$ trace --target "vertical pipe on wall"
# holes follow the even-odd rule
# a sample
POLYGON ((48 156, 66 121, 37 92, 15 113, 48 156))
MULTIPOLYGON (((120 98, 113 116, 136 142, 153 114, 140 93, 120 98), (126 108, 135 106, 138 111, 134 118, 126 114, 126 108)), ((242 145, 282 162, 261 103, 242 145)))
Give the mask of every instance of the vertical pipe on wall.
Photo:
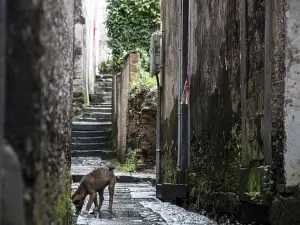
POLYGON ((160 54, 161 67, 160 70, 160 77, 156 76, 157 82, 157 92, 158 90, 157 97, 157 103, 156 134, 156 181, 157 185, 162 183, 161 174, 161 118, 162 112, 161 99, 162 87, 163 87, 162 83, 164 78, 165 70, 164 64, 165 62, 165 22, 164 18, 165 14, 165 2, 164 0, 160 0, 160 4, 161 24, 161 40, 160 47, 161 45, 160 54))
MULTIPOLYGON (((182 22, 181 45, 181 54, 182 54, 181 58, 182 62, 181 71, 182 87, 181 85, 182 90, 180 91, 185 91, 185 85, 186 83, 187 92, 189 87, 187 70, 188 60, 188 30, 189 8, 189 0, 182 0, 182 22)), ((181 148, 182 152, 181 157, 182 158, 181 167, 182 170, 187 170, 188 166, 188 148, 189 144, 188 135, 189 131, 188 128, 188 106, 189 102, 185 103, 184 101, 181 105, 181 131, 182 139, 181 148)), ((186 176, 184 176, 184 183, 186 183, 186 176)), ((184 97, 188 98, 188 95, 184 97)), ((184 171, 184 174, 186 174, 186 171, 184 171)))
MULTIPOLYGON (((181 50, 182 42, 180 37, 178 40, 178 66, 177 81, 178 91, 177 89, 178 94, 177 109, 177 146, 178 150, 177 159, 177 169, 180 169, 181 165, 181 120, 181 90, 182 84, 181 73, 182 63, 181 54, 182 48, 181 50)), ((182 2, 181 0, 177 0, 180 2, 179 17, 179 30, 178 28, 179 34, 181 34, 182 28, 182 2)))

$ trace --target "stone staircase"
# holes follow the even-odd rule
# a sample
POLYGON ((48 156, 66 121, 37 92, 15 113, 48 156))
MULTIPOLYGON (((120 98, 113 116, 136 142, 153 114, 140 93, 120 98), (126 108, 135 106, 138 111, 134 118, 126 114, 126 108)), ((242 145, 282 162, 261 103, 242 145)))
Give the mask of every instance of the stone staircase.
POLYGON ((95 88, 95 94, 90 96, 91 101, 91 105, 85 108, 81 115, 73 119, 72 126, 72 157, 99 157, 102 159, 111 159, 116 157, 116 152, 113 150, 112 137, 112 75, 108 74, 103 74, 97 77, 95 88))

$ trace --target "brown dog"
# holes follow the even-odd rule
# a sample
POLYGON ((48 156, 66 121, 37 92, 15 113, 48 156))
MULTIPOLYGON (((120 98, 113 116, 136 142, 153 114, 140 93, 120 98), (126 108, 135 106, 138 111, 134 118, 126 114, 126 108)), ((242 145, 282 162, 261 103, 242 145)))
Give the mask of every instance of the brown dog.
POLYGON ((90 209, 93 201, 95 205, 95 210, 100 211, 104 199, 103 194, 105 187, 108 186, 109 194, 109 204, 108 208, 109 212, 112 212, 112 208, 114 191, 115 187, 116 179, 113 171, 115 168, 112 164, 108 163, 103 165, 84 176, 81 181, 80 184, 72 196, 72 201, 75 206, 76 210, 76 214, 79 214, 83 206, 86 196, 89 195, 89 200, 87 204, 86 209, 84 213, 87 213, 90 209), (99 195, 99 206, 97 200, 97 192, 99 195))

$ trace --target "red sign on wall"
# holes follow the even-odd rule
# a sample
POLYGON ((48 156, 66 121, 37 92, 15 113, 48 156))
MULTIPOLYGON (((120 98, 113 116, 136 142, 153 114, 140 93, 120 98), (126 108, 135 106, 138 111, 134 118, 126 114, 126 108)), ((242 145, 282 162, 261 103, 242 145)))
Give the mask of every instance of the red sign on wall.
POLYGON ((189 99, 189 77, 187 76, 184 87, 182 94, 182 97, 181 104, 186 104, 187 106, 189 99))

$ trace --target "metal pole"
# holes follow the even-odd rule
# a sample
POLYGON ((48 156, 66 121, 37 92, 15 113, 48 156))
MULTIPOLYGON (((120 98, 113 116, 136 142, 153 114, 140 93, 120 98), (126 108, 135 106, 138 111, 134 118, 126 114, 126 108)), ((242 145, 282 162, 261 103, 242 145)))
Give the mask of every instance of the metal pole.
POLYGON ((0 223, 1 223, 3 215, 2 202, 2 193, 3 195, 2 186, 2 176, 3 164, 4 156, 3 158, 4 152, 3 154, 4 148, 4 107, 5 103, 4 102, 5 98, 4 93, 5 95, 5 70, 6 72, 5 65, 5 44, 6 40, 5 33, 6 35, 5 23, 6 25, 5 16, 6 18, 5 9, 6 7, 5 0, 0 0, 0 223))
MULTIPOLYGON (((181 36, 182 42, 182 57, 181 55, 182 61, 181 73, 182 75, 182 90, 183 90, 188 77, 187 73, 188 55, 188 31, 189 9, 189 0, 182 0, 182 38, 181 36)), ((189 132, 188 127, 188 105, 184 103, 182 104, 181 105, 181 119, 182 127, 181 125, 182 133, 182 146, 181 148, 182 152, 182 156, 181 169, 184 170, 184 174, 186 174, 186 171, 188 167, 188 135, 189 132)), ((186 183, 186 176, 184 176, 185 183, 186 183)))
MULTIPOLYGON (((181 89, 182 85, 181 72, 182 65, 181 58, 181 51, 182 42, 180 37, 178 40, 178 73, 177 77, 178 93, 178 98, 177 117, 177 130, 177 144, 178 148, 177 161, 177 169, 180 170, 181 164, 181 89)), ((180 0, 180 5, 179 18, 180 16, 179 23, 179 32, 181 35, 182 21, 182 16, 181 18, 182 10, 182 1, 180 0)))

